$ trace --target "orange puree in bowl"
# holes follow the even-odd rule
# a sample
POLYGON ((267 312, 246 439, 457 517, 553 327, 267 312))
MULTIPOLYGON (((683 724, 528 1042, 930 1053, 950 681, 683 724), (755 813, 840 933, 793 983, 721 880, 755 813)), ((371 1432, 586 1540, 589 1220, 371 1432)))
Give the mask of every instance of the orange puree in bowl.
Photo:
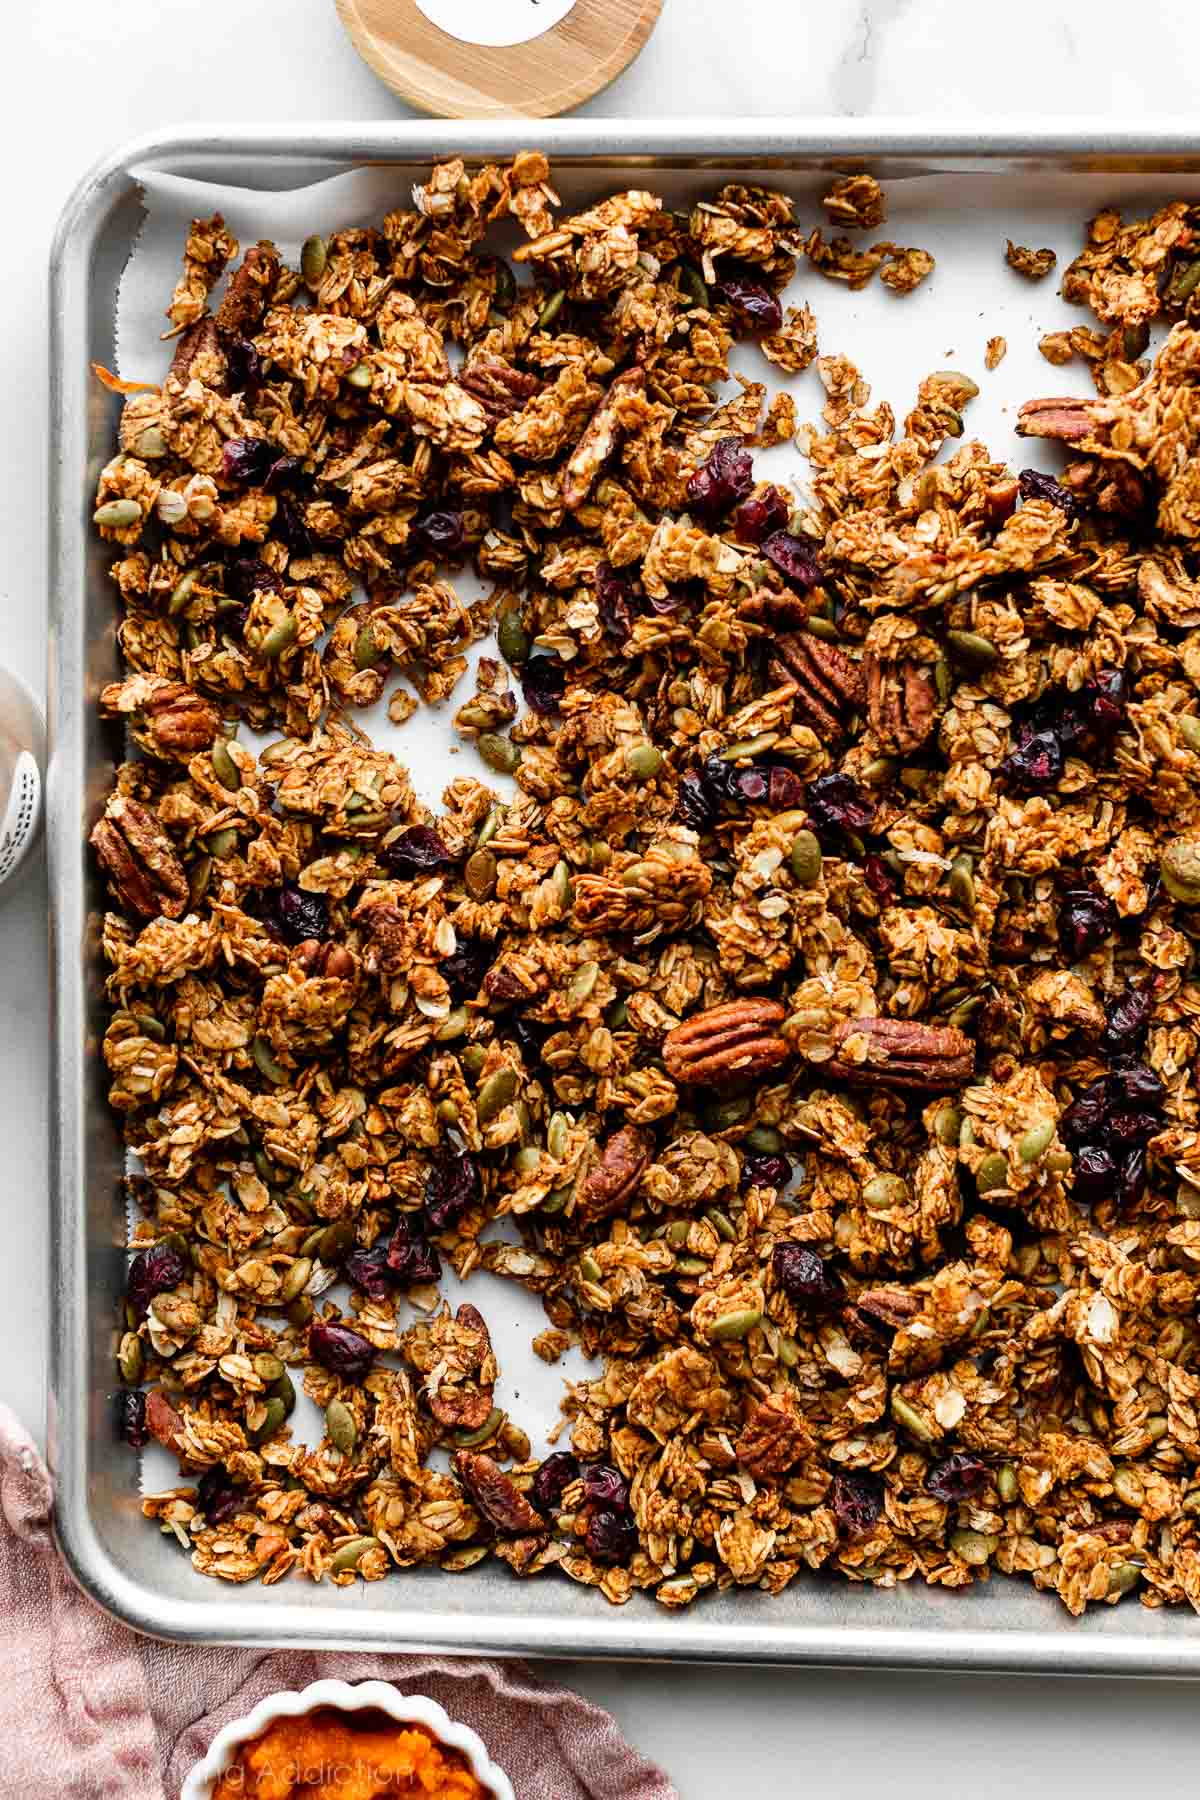
POLYGON ((212 1800, 431 1800, 493 1800, 458 1752, 442 1745, 421 1727, 401 1725, 378 1712, 345 1713, 332 1708, 320 1708, 307 1715, 277 1719, 260 1736, 240 1747, 235 1761, 218 1782, 212 1800))

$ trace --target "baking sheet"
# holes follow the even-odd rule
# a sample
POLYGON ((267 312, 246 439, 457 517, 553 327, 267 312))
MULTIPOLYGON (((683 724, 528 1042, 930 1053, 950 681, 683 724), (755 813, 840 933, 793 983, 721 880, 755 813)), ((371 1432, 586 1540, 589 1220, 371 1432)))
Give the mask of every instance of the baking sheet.
MULTIPOLYGON (((1013 437, 1018 404, 1034 393, 1091 391, 1084 367, 1053 368, 1036 353, 1038 336, 1091 318, 1057 299, 1057 276, 1030 286, 1003 265, 1004 238, 1058 249, 1060 271, 1080 243, 1084 218, 1110 200, 1132 209, 1200 189, 1200 160, 1184 127, 1145 134, 1099 127, 963 137, 907 124, 862 131, 852 120, 793 126, 620 125, 327 127, 199 133, 118 156, 78 191, 54 253, 51 874, 57 921, 54 1364, 50 1454, 59 1479, 59 1539, 71 1565, 92 1596, 142 1629, 182 1639, 551 1654, 693 1657, 718 1660, 888 1664, 941 1669, 1200 1673, 1200 1620, 1124 1606, 1071 1622, 1052 1598, 1002 1578, 958 1596, 909 1584, 893 1594, 803 1575, 779 1598, 748 1592, 714 1596, 679 1616, 640 1596, 620 1610, 553 1576, 522 1584, 491 1563, 452 1579, 418 1570, 345 1594, 290 1581, 267 1591, 204 1580, 139 1517, 128 1452, 112 1444, 107 1407, 122 1235, 111 1179, 118 1148, 93 1051, 104 1012, 95 990, 87 907, 103 903, 82 846, 111 776, 112 745, 96 725, 89 696, 112 671, 112 591, 87 521, 87 486, 111 452, 116 403, 97 394, 85 371, 92 354, 131 377, 159 379, 170 352, 158 340, 188 220, 220 206, 243 243, 268 234, 292 257, 309 231, 375 221, 406 198, 434 155, 509 156, 530 134, 572 164, 558 182, 568 206, 625 186, 646 186, 681 206, 736 173, 795 193, 803 220, 817 223, 830 168, 869 167, 886 181, 891 217, 875 235, 933 250, 939 267, 913 296, 893 297, 876 283, 857 296, 802 269, 792 296, 814 306, 823 352, 845 351, 902 418, 924 373, 951 366, 973 376, 983 390, 967 411, 967 432, 1020 465, 1053 466, 1054 452, 1013 437), (1005 335, 1010 354, 993 375, 982 368, 987 338, 1005 335)), ((469 1290, 491 1325, 505 1373, 498 1397, 534 1438, 554 1422, 561 1371, 542 1369, 526 1348, 544 1315, 518 1288, 478 1274, 469 1290)), ((401 730, 362 714, 372 734, 412 765, 420 793, 435 806, 452 761, 447 709, 423 710, 401 730)), ((800 419, 817 419, 823 395, 814 370, 787 382, 749 345, 733 358, 740 373, 796 392, 800 419)), ((803 483, 804 459, 789 446, 755 457, 759 474, 803 483)))

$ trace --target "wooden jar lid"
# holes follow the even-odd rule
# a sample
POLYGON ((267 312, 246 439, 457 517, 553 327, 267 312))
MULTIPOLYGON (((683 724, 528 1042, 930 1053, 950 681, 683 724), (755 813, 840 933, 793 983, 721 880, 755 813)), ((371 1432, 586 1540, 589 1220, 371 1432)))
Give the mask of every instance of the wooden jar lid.
MULTIPOLYGON (((639 53, 657 20, 663 0, 578 0, 548 29, 522 42, 498 46, 466 41, 435 25, 415 0, 336 0, 338 13, 360 55, 390 88, 411 104, 439 117, 549 117, 576 107, 612 81, 639 53)), ((445 18, 456 10, 450 0, 440 0, 430 8, 445 18)), ((474 8, 467 0, 465 34, 474 8)))

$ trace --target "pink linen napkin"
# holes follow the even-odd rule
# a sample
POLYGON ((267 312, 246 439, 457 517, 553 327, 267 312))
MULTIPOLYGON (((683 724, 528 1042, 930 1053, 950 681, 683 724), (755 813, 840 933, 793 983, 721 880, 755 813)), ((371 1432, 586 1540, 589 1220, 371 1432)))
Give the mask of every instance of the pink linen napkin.
POLYGON ((76 1589, 52 1541, 50 1477, 31 1440, 6 1406, 0 1409, 0 1796, 42 1800, 177 1800, 183 1779, 222 1725, 247 1713, 265 1695, 325 1677, 387 1679, 405 1691, 426 1693, 478 1732, 512 1781, 519 1800, 680 1800, 663 1773, 625 1743, 613 1718, 574 1693, 544 1684, 521 1663, 446 1658, 222 1649, 219 1653, 149 1640, 112 1620, 76 1589))

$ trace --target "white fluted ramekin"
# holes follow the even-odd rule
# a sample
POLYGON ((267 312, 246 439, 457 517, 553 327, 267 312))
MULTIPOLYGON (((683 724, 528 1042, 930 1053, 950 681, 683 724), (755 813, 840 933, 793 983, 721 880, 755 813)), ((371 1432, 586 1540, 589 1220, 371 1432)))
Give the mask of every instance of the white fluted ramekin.
POLYGON ((230 1767, 240 1746, 263 1733, 277 1718, 299 1716, 323 1707, 350 1712, 370 1709, 386 1715, 398 1724, 423 1726, 439 1743, 462 1753, 475 1777, 495 1800, 515 1800, 514 1790, 506 1775, 493 1763, 482 1740, 470 1728, 450 1718, 439 1704, 423 1696, 403 1694, 388 1682, 373 1680, 351 1685, 335 1678, 315 1681, 302 1691, 281 1692, 265 1697, 248 1715, 220 1729, 202 1760, 194 1766, 183 1784, 179 1800, 210 1800, 218 1779, 230 1767))

